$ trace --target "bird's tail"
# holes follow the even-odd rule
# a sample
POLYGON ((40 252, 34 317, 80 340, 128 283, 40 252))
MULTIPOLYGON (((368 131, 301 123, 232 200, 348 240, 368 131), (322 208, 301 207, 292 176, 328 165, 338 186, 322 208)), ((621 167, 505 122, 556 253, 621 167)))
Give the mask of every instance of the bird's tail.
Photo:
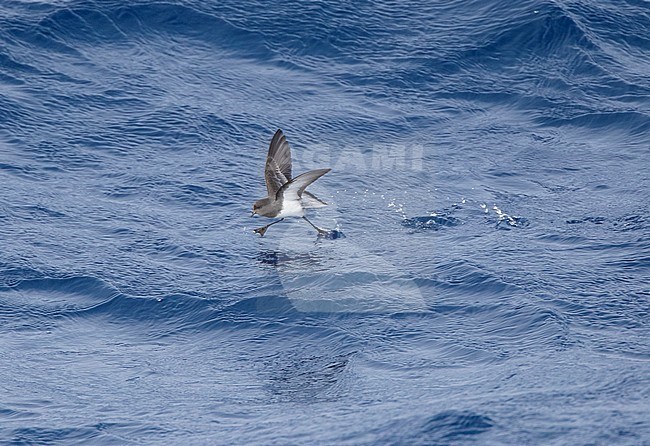
POLYGON ((301 202, 303 208, 308 209, 322 208, 328 205, 328 203, 320 199, 313 194, 305 190, 302 195, 301 202))

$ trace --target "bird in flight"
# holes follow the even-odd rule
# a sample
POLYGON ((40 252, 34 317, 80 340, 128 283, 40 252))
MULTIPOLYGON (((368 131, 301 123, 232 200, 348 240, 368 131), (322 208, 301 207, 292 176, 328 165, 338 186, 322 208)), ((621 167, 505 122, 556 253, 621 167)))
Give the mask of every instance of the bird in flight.
POLYGON ((317 230, 319 235, 328 235, 329 231, 319 228, 305 217, 305 210, 323 207, 328 204, 305 190, 309 185, 331 170, 330 168, 312 170, 301 174, 292 179, 292 164, 290 147, 281 129, 277 130, 272 139, 268 151, 265 168, 265 180, 268 192, 268 196, 259 200, 254 203, 251 216, 260 215, 266 217, 280 219, 253 231, 263 237, 269 227, 282 221, 287 217, 301 217, 317 230))

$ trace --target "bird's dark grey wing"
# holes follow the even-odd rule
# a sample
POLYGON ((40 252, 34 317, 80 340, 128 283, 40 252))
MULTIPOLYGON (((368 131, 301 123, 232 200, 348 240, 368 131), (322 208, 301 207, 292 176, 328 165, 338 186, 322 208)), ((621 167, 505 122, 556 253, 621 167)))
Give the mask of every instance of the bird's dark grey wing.
POLYGON ((285 184, 277 191, 276 200, 284 198, 289 200, 296 199, 300 199, 307 186, 308 186, 323 175, 330 171, 332 169, 327 168, 325 169, 318 169, 306 172, 296 177, 285 184))
POLYGON ((276 195, 278 190, 292 178, 292 164, 290 147, 281 129, 278 129, 274 135, 270 144, 265 167, 265 179, 269 196, 272 197, 276 195))

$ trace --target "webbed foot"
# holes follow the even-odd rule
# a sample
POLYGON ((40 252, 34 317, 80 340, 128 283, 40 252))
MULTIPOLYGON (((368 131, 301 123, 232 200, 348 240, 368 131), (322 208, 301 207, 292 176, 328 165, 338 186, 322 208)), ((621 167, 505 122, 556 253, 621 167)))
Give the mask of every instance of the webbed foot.
POLYGON ((261 227, 253 230, 255 231, 253 232, 260 234, 260 235, 262 238, 268 229, 268 226, 263 226, 265 227, 261 227))

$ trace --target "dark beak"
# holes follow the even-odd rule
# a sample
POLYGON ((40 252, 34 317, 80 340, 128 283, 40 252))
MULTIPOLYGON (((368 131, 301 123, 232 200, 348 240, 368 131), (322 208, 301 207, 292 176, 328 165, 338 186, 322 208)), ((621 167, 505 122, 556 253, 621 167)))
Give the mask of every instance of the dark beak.
POLYGON ((253 211, 252 210, 250 217, 254 217, 255 216, 255 212, 253 211))

